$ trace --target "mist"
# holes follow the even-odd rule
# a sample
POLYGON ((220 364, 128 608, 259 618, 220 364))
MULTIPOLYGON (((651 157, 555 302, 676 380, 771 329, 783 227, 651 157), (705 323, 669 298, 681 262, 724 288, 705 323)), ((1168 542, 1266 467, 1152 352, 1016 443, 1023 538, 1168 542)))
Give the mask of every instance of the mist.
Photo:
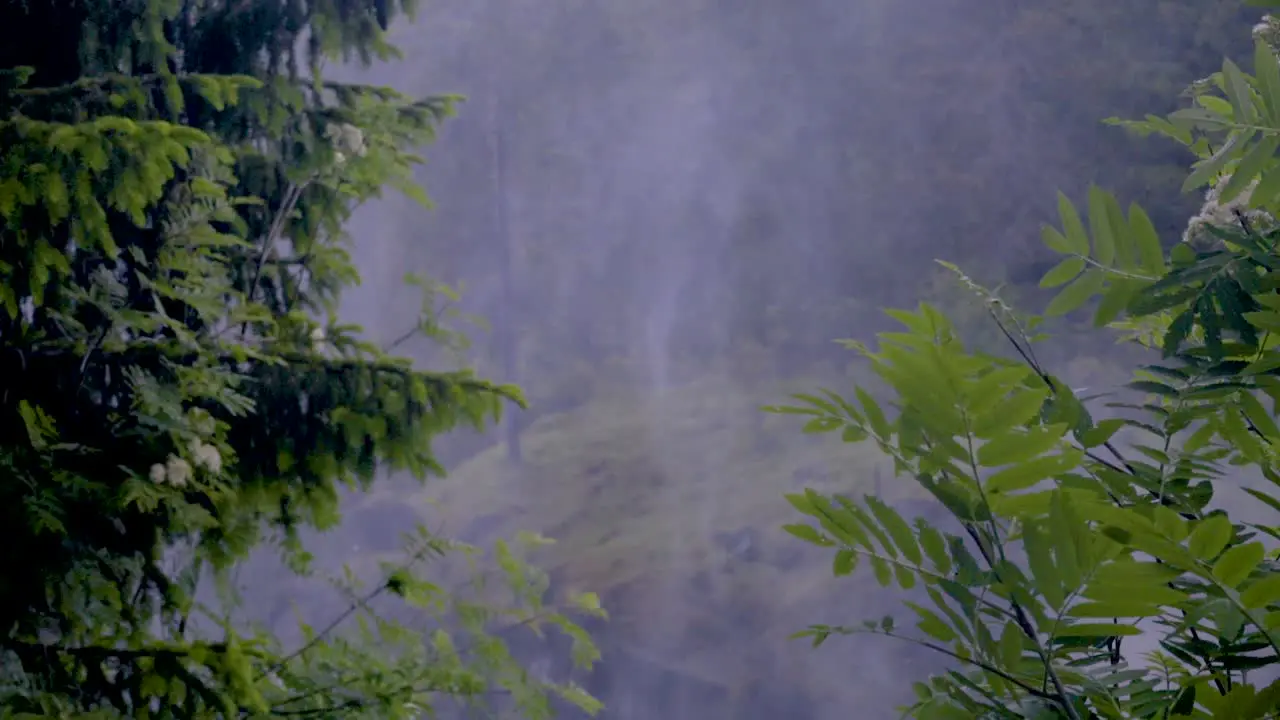
MULTIPOLYGON (((1160 172, 1181 162, 1163 149, 1098 124, 1107 115, 1165 111, 1175 94, 1141 74, 1130 83, 1151 93, 1118 92, 1078 104, 1071 95, 1095 80, 1067 57, 1092 42, 1127 47, 1144 71, 1186 84, 1228 51, 1205 40, 1191 49, 1168 42, 1169 29, 1190 16, 1175 13, 1146 27, 1106 17, 1107 34, 1059 35, 1052 14, 944 0, 884 1, 546 3, 437 0, 393 36, 406 53, 399 63, 333 73, 418 95, 455 93, 466 97, 430 148, 420 177, 436 205, 429 213, 396 196, 361 208, 350 230, 364 283, 346 297, 343 316, 386 344, 415 325, 422 298, 402 277, 416 272, 460 288, 458 310, 485 318, 488 328, 449 318, 473 343, 461 356, 423 337, 398 347, 425 368, 473 367, 483 376, 521 385, 531 406, 508 413, 506 428, 442 438, 439 453, 452 475, 424 486, 395 477, 376 496, 348 498, 345 525, 314 539, 328 569, 394 546, 396 534, 426 520, 478 544, 525 529, 559 540, 544 558, 554 587, 597 590, 612 618, 593 627, 604 661, 583 683, 606 703, 605 718, 800 718, 888 717, 911 696, 909 684, 946 665, 929 652, 876 639, 848 638, 816 650, 787 636, 813 622, 855 623, 895 610, 897 596, 862 577, 832 579, 828 559, 791 541, 777 528, 790 517, 782 493, 806 486, 878 494, 912 512, 935 512, 875 454, 809 438, 756 408, 815 382, 846 386, 861 377, 834 338, 868 339, 889 325, 879 308, 930 300, 972 323, 961 328, 979 343, 997 343, 971 299, 951 285, 933 259, 954 260, 982 282, 1032 277, 1044 264, 1036 229, 1052 217, 1057 189, 1078 195, 1091 182, 1127 184, 1166 229, 1185 221, 1183 202, 1160 172)), ((1045 352, 1074 383, 1103 385, 1124 375, 1126 356, 1069 335, 1045 352)), ((531 643, 519 649, 548 674, 569 674, 547 647, 531 643)), ((1024 287, 1015 299, 1035 311, 1044 296, 1024 287)), ((332 606, 315 594, 304 614, 320 615, 332 606)), ((259 599, 279 619, 281 598, 259 599)))

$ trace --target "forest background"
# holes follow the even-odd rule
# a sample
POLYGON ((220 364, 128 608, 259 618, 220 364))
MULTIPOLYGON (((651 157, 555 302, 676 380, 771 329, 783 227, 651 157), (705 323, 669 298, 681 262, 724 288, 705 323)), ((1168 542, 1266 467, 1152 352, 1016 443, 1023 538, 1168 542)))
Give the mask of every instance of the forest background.
MULTIPOLYGON (((1078 201, 1094 183, 1148 209, 1166 245, 1177 241, 1203 198, 1180 191, 1189 157, 1167 140, 1138 137, 1103 120, 1165 113, 1188 104, 1187 85, 1253 50, 1247 30, 1261 13, 1237 2, 907 3, 807 0, 782 6, 722 2, 433 5, 413 29, 405 67, 369 71, 413 92, 456 90, 468 98, 434 147, 424 177, 438 207, 426 218, 381 206, 359 218, 368 286, 350 305, 353 315, 390 342, 403 330, 384 322, 387 291, 407 268, 462 288, 461 308, 489 321, 489 330, 473 333, 469 357, 487 371, 519 383, 531 400, 506 431, 451 439, 456 464, 447 485, 428 492, 436 512, 481 537, 530 528, 560 539, 547 563, 562 584, 600 591, 615 615, 600 640, 623 674, 638 673, 619 653, 730 689, 764 718, 798 708, 839 708, 849 695, 846 668, 855 663, 868 687, 901 675, 899 663, 864 663, 865 652, 896 652, 869 639, 839 658, 823 657, 784 639, 799 618, 847 614, 848 588, 830 588, 822 560, 796 565, 796 550, 776 527, 788 516, 776 493, 806 483, 910 497, 872 453, 785 439, 791 428, 754 410, 817 379, 845 384, 859 372, 833 338, 868 338, 891 324, 879 308, 938 302, 977 348, 1008 352, 981 304, 933 260, 953 261, 1018 307, 1041 308, 1051 295, 1036 284, 1055 260, 1039 240, 1041 226, 1056 217, 1058 191, 1078 201)), ((1133 356, 1082 320, 1055 326, 1047 362, 1080 388, 1105 389, 1124 381, 1133 356)), ((637 680, 635 692, 605 696, 625 713, 693 712, 637 680)), ((369 518, 390 517, 400 510, 398 495, 362 505, 369 518)), ((870 711, 889 712, 900 698, 887 695, 870 711)), ((874 590, 858 590, 860 602, 878 603, 874 590)), ((419 340, 421 358, 444 363, 419 340)), ((417 302, 411 288, 391 308, 417 302)))
MULTIPOLYGON (((611 619, 588 624, 606 659, 584 682, 617 717, 838 717, 853 703, 878 718, 906 698, 906 679, 935 667, 933 658, 889 645, 849 643, 815 652, 786 637, 806 624, 892 602, 892 595, 831 582, 828 563, 779 531, 791 512, 781 494, 798 486, 872 491, 899 505, 917 500, 875 453, 803 437, 756 409, 793 390, 863 377, 834 338, 867 338, 888 325, 879 308, 929 300, 946 306, 975 346, 996 350, 1000 339, 981 305, 932 259, 953 261, 1016 304, 1036 308, 1048 298, 1035 284, 1054 260, 1039 242, 1040 225, 1054 217, 1058 190, 1079 200, 1093 182, 1148 208, 1166 245, 1177 240, 1202 199, 1179 192, 1190 158, 1165 141, 1138 138, 1099 120, 1172 111, 1183 87, 1253 49, 1247 30, 1260 13, 1227 0, 1087 1, 1054 4, 800 0, 783 4, 697 0, 685 3, 437 1, 390 32, 406 56, 393 62, 331 67, 329 77, 393 86, 413 97, 454 92, 466 98, 425 151, 429 162, 417 174, 436 204, 429 214, 407 200, 384 198, 363 206, 348 226, 363 284, 343 296, 342 319, 363 325, 370 339, 436 371, 471 366, 482 376, 520 385, 529 402, 490 432, 455 430, 436 443, 449 477, 422 485, 397 475, 344 499, 341 527, 304 537, 321 570, 371 575, 418 522, 481 546, 523 530, 543 533, 558 541, 534 556, 550 573, 551 595, 595 590, 611 619), (462 335, 414 333, 424 283, 404 283, 406 273, 428 278, 430 312, 462 335)), ((262 552, 236 574, 247 612, 287 640, 294 635, 293 610, 314 623, 340 613, 349 601, 314 578, 281 576, 274 555, 262 552)), ((1106 387, 1125 380, 1131 360, 1107 339, 1066 320, 1044 358, 1075 386, 1106 387)), ((540 675, 577 678, 558 651, 531 645, 518 649, 540 675)))
MULTIPOLYGON (((903 667, 921 676, 938 665, 929 654, 862 637, 816 653, 786 637, 802 623, 892 607, 892 594, 831 585, 826 557, 808 554, 778 529, 790 510, 778 493, 801 485, 871 491, 909 503, 920 491, 891 483, 889 467, 871 451, 796 437, 789 423, 755 411, 794 390, 863 376, 836 338, 867 338, 892 325, 880 308, 939 302, 977 348, 1008 352, 981 303, 933 259, 953 261, 1018 307, 1041 308, 1051 295, 1036 284, 1056 260, 1040 241, 1041 226, 1056 217, 1058 191, 1078 201, 1094 183, 1148 209, 1165 243, 1178 241, 1203 198, 1180 190, 1189 160, 1184 149, 1104 123, 1182 108, 1188 84, 1253 51, 1248 29, 1261 14, 1237 1, 1081 2, 1050 4, 804 0, 784 6, 721 2, 600 4, 566 0, 558 3, 431 3, 416 23, 393 34, 407 52, 404 62, 352 74, 419 94, 456 92, 467 98, 430 150, 422 177, 436 205, 428 216, 393 199, 362 210, 354 224, 365 285, 348 296, 347 312, 383 342, 397 342, 407 325, 386 309, 418 306, 420 291, 399 282, 406 271, 420 273, 460 291, 453 321, 472 341, 464 356, 485 375, 519 383, 531 402, 499 431, 454 434, 441 445, 451 477, 424 492, 396 486, 353 504, 341 531, 324 541, 333 551, 387 549, 396 531, 427 518, 477 541, 533 530, 558 540, 540 559, 558 587, 598 591, 612 619, 592 626, 605 660, 592 686, 618 717, 725 713, 725 717, 838 716, 854 697, 878 718, 907 698, 903 667)), ((1080 319, 1056 326, 1045 360, 1079 387, 1109 388, 1125 381, 1134 356, 1080 319)), ((419 337, 400 347, 426 363, 447 366, 457 355, 419 337)))

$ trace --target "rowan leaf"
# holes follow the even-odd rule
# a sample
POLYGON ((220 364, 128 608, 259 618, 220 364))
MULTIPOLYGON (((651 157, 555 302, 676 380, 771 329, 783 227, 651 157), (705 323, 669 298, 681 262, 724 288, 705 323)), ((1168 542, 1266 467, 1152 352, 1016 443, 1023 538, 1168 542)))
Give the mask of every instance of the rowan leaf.
POLYGON ((1078 309, 1095 296, 1103 289, 1105 282, 1105 277, 1100 270, 1087 270, 1064 288, 1052 299, 1046 308, 1045 313, 1049 317, 1064 315, 1078 309))
POLYGON ((1250 542, 1232 547, 1224 553, 1214 564, 1212 568, 1212 575, 1224 585, 1233 588, 1239 585, 1254 572, 1265 557, 1265 547, 1259 542, 1250 542))
POLYGON ((1061 286, 1075 279, 1086 267, 1086 260, 1081 257, 1069 257, 1058 263, 1043 276, 1039 284, 1041 288, 1051 288, 1061 286))
POLYGON ((1217 557, 1229 543, 1234 534, 1232 524, 1225 515, 1218 514, 1210 516, 1198 523, 1191 533, 1188 542, 1188 548, 1193 555, 1199 559, 1209 561, 1217 557))

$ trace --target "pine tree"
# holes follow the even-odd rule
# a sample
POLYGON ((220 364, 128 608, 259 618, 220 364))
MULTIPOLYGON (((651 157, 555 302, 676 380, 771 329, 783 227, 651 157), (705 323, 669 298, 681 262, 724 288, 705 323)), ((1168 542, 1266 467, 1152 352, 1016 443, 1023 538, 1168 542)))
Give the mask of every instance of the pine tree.
MULTIPOLYGON (((340 290, 359 280, 342 229, 355 207, 391 186, 427 202, 412 178, 416 154, 451 110, 451 98, 415 100, 388 88, 331 82, 322 73, 326 61, 369 62, 397 56, 384 34, 391 20, 413 11, 410 0, 6 0, 0 7, 0 350, 0 514, 10 550, 0 562, 0 707, 41 717, 95 711, 106 717, 228 717, 284 712, 323 717, 408 717, 443 695, 477 696, 499 681, 529 714, 545 713, 552 690, 588 707, 593 702, 573 686, 552 687, 525 678, 499 643, 487 636, 492 606, 451 599, 401 565, 358 601, 386 592, 455 618, 483 652, 472 653, 441 630, 428 645, 393 623, 377 620, 364 635, 384 647, 384 658, 371 658, 348 638, 323 633, 288 655, 267 638, 223 627, 218 635, 192 633, 203 610, 194 600, 196 578, 228 570, 260 542, 276 537, 299 570, 307 565, 298 530, 337 522, 339 487, 367 488, 377 469, 440 474, 430 441, 458 424, 484 424, 519 393, 462 372, 424 372, 360 339, 360 329, 337 322, 340 290)), ((558 623, 592 652, 577 626, 540 605, 546 582, 501 545, 498 557, 520 595, 508 618, 558 623)), ((414 562, 445 553, 452 545, 423 532, 409 550, 414 562)))

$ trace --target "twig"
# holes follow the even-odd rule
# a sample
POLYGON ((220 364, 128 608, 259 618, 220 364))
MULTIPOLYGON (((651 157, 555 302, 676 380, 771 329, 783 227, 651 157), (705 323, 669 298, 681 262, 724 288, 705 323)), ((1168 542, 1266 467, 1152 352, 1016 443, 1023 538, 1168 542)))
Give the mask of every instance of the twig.
POLYGON ((1003 670, 997 667, 973 658, 963 656, 947 648, 928 641, 899 634, 895 632, 878 629, 873 630, 869 629, 865 630, 856 628, 846 631, 850 634, 875 634, 912 643, 939 653, 963 663, 993 674, 1017 686, 1034 697, 1057 703, 1063 703, 1066 697, 1059 697, 1052 693, 1048 693, 1032 686, 1003 670))
MULTIPOLYGON (((285 224, 292 214, 305 190, 313 181, 309 179, 300 184, 291 183, 287 190, 283 201, 269 228, 252 277, 245 294, 245 303, 252 303, 265 268, 266 262, 274 243, 283 232, 285 224)), ((248 320, 241 325, 241 335, 247 332, 248 320)))

